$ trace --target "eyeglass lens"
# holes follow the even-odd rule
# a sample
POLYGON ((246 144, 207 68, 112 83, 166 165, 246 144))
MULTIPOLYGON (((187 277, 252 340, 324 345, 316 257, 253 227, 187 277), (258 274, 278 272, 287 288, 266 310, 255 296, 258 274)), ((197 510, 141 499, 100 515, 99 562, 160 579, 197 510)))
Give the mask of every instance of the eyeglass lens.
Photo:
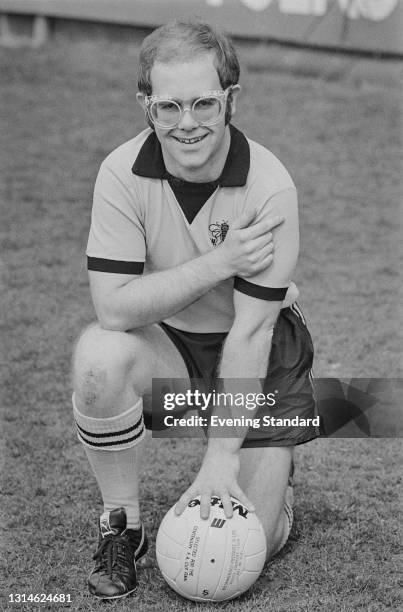
MULTIPOLYGON (((172 100, 159 100, 153 102, 150 108, 151 115, 154 121, 163 126, 170 127, 178 124, 181 118, 182 110, 179 104, 172 100)), ((216 97, 212 96, 198 99, 193 103, 191 111, 194 119, 200 124, 206 124, 219 118, 222 111, 222 101, 216 97)))

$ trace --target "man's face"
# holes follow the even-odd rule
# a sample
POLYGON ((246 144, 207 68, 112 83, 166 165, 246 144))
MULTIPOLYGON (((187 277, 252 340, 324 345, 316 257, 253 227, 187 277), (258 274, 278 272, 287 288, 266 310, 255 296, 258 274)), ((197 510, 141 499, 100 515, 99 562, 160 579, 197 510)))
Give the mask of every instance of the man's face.
MULTIPOLYGON (((225 112, 216 124, 209 126, 199 125, 190 112, 186 111, 182 115, 180 122, 175 128, 163 129, 154 124, 156 134, 160 142, 166 167, 171 174, 186 180, 198 182, 213 180, 219 177, 224 165, 229 146, 230 138, 228 127, 225 123, 225 112)), ((182 105, 189 106, 204 93, 222 89, 217 71, 214 65, 212 53, 206 53, 186 62, 170 63, 155 62, 151 72, 152 95, 168 95, 182 105)))

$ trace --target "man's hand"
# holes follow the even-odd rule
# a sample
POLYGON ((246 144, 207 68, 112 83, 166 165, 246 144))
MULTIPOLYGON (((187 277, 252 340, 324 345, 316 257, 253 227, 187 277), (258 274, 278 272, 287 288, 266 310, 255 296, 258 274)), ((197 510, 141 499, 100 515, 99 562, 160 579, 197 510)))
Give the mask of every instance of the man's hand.
POLYGON ((226 517, 231 518, 233 514, 232 504, 230 497, 231 495, 239 500, 249 511, 253 512, 255 509, 253 505, 243 492, 237 483, 240 467, 239 453, 210 453, 207 451, 199 472, 191 486, 186 490, 177 503, 175 509, 176 515, 180 515, 184 510, 190 501, 199 495, 201 496, 200 505, 200 514, 202 519, 208 519, 210 512, 210 500, 213 495, 217 495, 221 499, 226 517))
POLYGON ((221 263, 230 270, 230 276, 239 275, 243 277, 247 277, 255 275, 265 269, 272 263, 273 257, 273 237, 271 230, 282 223, 285 217, 280 216, 276 216, 253 223, 257 213, 253 210, 243 213, 238 217, 230 228, 223 243, 217 249, 217 254, 221 259, 221 263))

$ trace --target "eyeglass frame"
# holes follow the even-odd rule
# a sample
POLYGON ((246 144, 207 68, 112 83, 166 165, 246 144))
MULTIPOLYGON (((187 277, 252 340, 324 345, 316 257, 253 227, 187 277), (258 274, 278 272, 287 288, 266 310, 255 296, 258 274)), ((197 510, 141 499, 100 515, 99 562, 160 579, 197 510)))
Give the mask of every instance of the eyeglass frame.
MULTIPOLYGON (((146 109, 147 115, 150 121, 161 129, 173 129, 178 126, 182 119, 185 111, 189 111, 193 119, 197 121, 193 115, 193 107, 198 101, 209 97, 224 98, 226 101, 230 93, 235 85, 231 85, 224 90, 213 90, 202 93, 199 97, 194 100, 192 104, 183 106, 172 97, 174 96, 168 95, 154 94, 150 96, 144 96, 144 102, 146 109), (163 101, 163 100, 172 101, 179 106, 180 113, 179 120, 171 126, 164 126, 158 123, 151 115, 150 108, 154 102, 163 101)), ((219 122, 225 111, 225 103, 224 103, 218 117, 211 122, 206 123, 202 122, 203 123, 198 122, 199 125, 208 127, 214 125, 219 122)))

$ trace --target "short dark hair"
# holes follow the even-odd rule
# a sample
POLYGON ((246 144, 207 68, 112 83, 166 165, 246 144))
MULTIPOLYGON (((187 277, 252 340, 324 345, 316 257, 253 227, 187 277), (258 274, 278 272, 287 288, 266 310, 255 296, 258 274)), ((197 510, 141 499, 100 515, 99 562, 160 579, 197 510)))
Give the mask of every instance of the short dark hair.
POLYGON ((215 55, 214 63, 218 74, 221 86, 225 90, 230 86, 238 83, 240 71, 238 59, 233 45, 229 38, 219 29, 199 20, 191 20, 187 21, 175 20, 156 29, 144 39, 140 50, 138 80, 138 90, 147 96, 152 94, 151 80, 150 76, 152 67, 156 61, 167 63, 185 59, 200 54, 213 51, 215 55))

